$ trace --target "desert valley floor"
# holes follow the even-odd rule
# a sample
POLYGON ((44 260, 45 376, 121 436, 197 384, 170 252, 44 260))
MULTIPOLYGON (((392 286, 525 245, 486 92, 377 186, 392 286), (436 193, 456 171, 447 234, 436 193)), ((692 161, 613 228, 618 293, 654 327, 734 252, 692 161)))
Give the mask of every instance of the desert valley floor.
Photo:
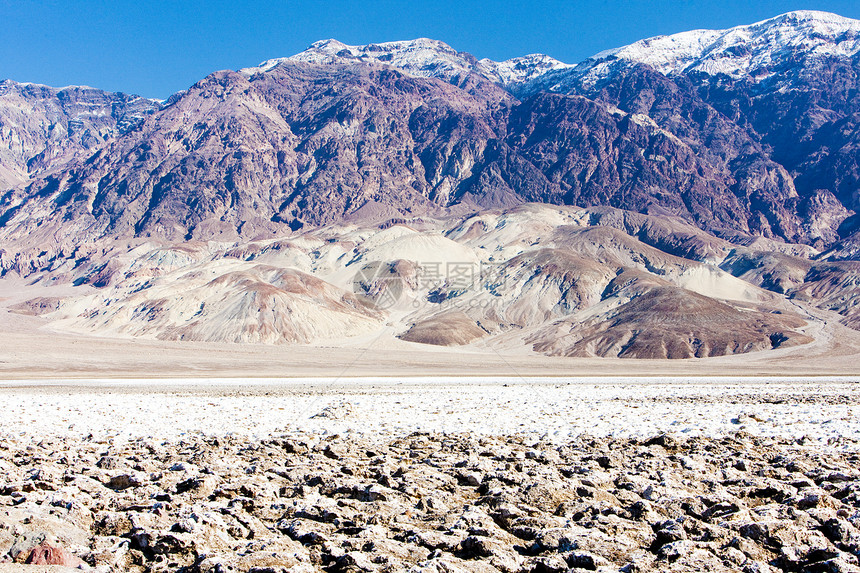
MULTIPOLYGON (((5 312, 0 317, 6 335, 0 354, 0 549, 5 555, 0 571, 72 571, 19 564, 52 546, 54 562, 102 571, 394 572, 741 571, 857 571, 860 542, 860 379, 856 374, 858 335, 815 310, 805 332, 815 341, 798 347, 710 359, 654 360, 560 358, 475 346, 454 350, 411 344, 384 333, 327 346, 234 345, 107 338, 57 332, 42 318, 5 312)), ((1 306, 12 305, 34 292, 7 280, 1 306)))
POLYGON ((0 348, 0 379, 61 378, 247 378, 441 376, 500 376, 505 377, 544 376, 693 376, 729 375, 736 376, 824 376, 857 374, 860 357, 860 332, 840 324, 838 314, 796 303, 808 323, 801 332, 814 340, 808 344, 765 351, 703 359, 670 360, 612 359, 551 357, 532 352, 515 341, 508 348, 477 343, 453 348, 406 342, 397 338, 393 329, 339 340, 302 345, 234 344, 164 341, 136 338, 103 337, 57 330, 44 318, 9 312, 9 307, 38 296, 69 296, 75 289, 69 286, 47 287, 30 285, 20 280, 0 280, 0 331, 7 333, 0 348))
MULTIPOLYGON (((54 562, 102 571, 395 572, 744 571, 856 571, 860 539, 860 377, 802 377, 444 377, 395 377, 292 379, 76 379, 10 380, 0 383, 0 468, 5 476, 0 488, 0 544, 6 559, 20 563, 51 550, 54 562)), ((0 564, 0 571, 39 571, 30 565, 0 564)))

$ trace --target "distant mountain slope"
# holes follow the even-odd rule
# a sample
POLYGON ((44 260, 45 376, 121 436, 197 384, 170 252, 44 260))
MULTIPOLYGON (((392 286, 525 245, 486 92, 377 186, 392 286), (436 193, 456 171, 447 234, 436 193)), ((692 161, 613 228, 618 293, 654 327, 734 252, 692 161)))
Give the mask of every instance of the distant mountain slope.
POLYGON ((73 86, 59 89, 41 85, 2 80, 0 84, 0 189, 6 189, 24 181, 33 176, 59 166, 73 157, 97 148, 112 136, 123 134, 140 124, 145 118, 160 107, 159 102, 121 93, 110 93, 89 87, 73 86))
POLYGON ((134 132, 109 142, 83 163, 58 174, 36 179, 27 188, 6 195, 3 235, 40 243, 40 250, 66 249, 75 242, 107 236, 149 236, 172 239, 190 237, 231 239, 289 232, 304 226, 324 224, 361 211, 371 218, 421 212, 454 202, 458 184, 472 176, 472 165, 480 164, 489 140, 497 140, 501 130, 492 110, 515 102, 502 88, 476 77, 470 93, 441 81, 412 77, 377 64, 324 65, 290 62, 250 77, 234 72, 216 72, 177 97, 134 132))
POLYGON ((632 45, 603 52, 577 65, 550 71, 517 88, 520 94, 551 92, 582 95, 613 105, 627 112, 648 114, 659 126, 696 145, 702 152, 723 155, 736 165, 735 175, 759 179, 749 202, 766 204, 761 221, 749 220, 754 231, 825 247, 854 230, 839 227, 845 219, 860 209, 860 164, 858 118, 860 111, 860 22, 824 12, 796 11, 752 25, 719 31, 701 30, 643 40, 632 45), (763 171, 769 162, 786 169, 777 179, 763 171), (747 151, 751 145, 758 148, 752 157, 747 151))
MULTIPOLYGON (((602 53, 574 67, 538 54, 499 63, 476 58, 429 39, 354 46, 327 39, 292 57, 270 60, 257 67, 213 73, 150 114, 133 110, 136 100, 117 105, 99 140, 74 134, 60 136, 60 148, 83 153, 84 160, 56 167, 64 152, 44 155, 58 157, 30 173, 11 160, 0 159, 5 170, 30 181, 0 194, 0 269, 33 270, 47 262, 73 255, 83 242, 104 238, 208 239, 231 240, 280 235, 338 221, 377 222, 391 218, 462 213, 529 202, 611 207, 680 218, 722 238, 742 243, 762 237, 825 249, 846 239, 860 227, 860 169, 857 151, 860 115, 859 22, 820 12, 794 12, 760 23, 724 31, 699 31, 648 40, 602 53), (124 117, 137 127, 129 132, 124 117)), ((55 103, 69 96, 57 90, 38 96, 55 103)))

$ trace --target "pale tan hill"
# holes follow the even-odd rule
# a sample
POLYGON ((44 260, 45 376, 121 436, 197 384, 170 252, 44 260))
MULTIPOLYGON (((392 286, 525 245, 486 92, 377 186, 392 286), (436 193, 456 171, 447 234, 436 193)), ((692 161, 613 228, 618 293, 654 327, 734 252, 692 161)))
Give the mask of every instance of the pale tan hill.
POLYGON ((97 289, 82 297, 38 297, 15 306, 18 312, 46 317, 53 329, 107 336, 208 342, 341 345, 386 332, 406 343, 570 356, 703 357, 781 348, 810 341, 817 330, 804 322, 818 319, 795 308, 804 301, 839 312, 852 324, 851 263, 818 263, 793 255, 761 252, 713 237, 676 220, 603 208, 586 209, 527 204, 504 210, 490 210, 463 217, 402 219, 374 226, 351 223, 250 241, 129 242, 89 248, 82 257, 45 270, 37 280, 44 284, 87 284, 97 289))
POLYGON ((400 337, 403 341, 442 346, 463 346, 488 335, 488 332, 481 328, 479 324, 460 310, 441 312, 411 326, 408 331, 400 337))
POLYGON ((167 274, 152 281, 146 288, 127 290, 120 288, 60 304, 48 318, 61 318, 56 327, 94 332, 103 335, 125 336, 169 340, 245 343, 307 343, 315 340, 365 334, 381 326, 382 314, 364 305, 355 295, 300 271, 261 265, 211 263, 167 274))

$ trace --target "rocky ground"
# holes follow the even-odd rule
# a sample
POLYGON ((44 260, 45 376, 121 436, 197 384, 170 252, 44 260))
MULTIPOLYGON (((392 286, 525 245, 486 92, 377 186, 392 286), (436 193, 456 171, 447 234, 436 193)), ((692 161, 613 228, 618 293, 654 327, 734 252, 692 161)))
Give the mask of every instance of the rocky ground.
POLYGON ((413 572, 714 571, 792 571, 825 572, 860 571, 860 456, 855 445, 843 443, 839 449, 782 438, 760 438, 740 432, 723 438, 657 436, 649 439, 581 438, 560 445, 523 437, 481 437, 419 433, 380 442, 355 437, 294 434, 257 440, 237 437, 187 437, 181 440, 72 438, 34 440, 7 436, 0 441, 0 547, 4 561, 65 564, 104 571, 413 572))

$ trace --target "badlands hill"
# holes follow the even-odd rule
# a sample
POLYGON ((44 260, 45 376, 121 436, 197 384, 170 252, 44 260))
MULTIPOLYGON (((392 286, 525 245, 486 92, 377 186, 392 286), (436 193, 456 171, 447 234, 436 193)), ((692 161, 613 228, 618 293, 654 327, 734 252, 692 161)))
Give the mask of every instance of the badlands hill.
POLYGON ((732 30, 701 30, 638 42, 571 65, 537 54, 502 62, 482 60, 430 39, 352 47, 333 40, 318 42, 302 53, 241 70, 216 72, 164 102, 82 88, 49 88, 5 81, 0 89, 0 272, 35 285, 75 285, 61 296, 18 301, 14 310, 47 318, 56 330, 126 337, 209 342, 337 344, 385 332, 414 344, 536 351, 548 355, 653 358, 707 357, 808 344, 825 332, 822 321, 856 328, 860 264, 858 244, 860 23, 831 14, 803 10, 732 30))
POLYGON ((747 269, 735 261, 775 255, 755 244, 741 246, 718 239, 682 221, 604 208, 557 207, 528 203, 508 210, 492 210, 453 219, 421 219, 373 227, 341 223, 280 238, 237 243, 212 241, 111 243, 81 258, 62 260, 28 278, 38 285, 77 284, 81 295, 36 298, 13 305, 14 312, 43 316, 59 331, 162 340, 244 343, 299 343, 336 344, 389 333, 411 343, 495 350, 527 348, 546 355, 653 358, 707 357, 794 346, 811 342, 820 325, 807 308, 841 310, 845 324, 857 323, 857 293, 825 284, 819 275, 828 273, 832 264, 784 254, 779 258, 809 267, 804 278, 782 295, 761 286, 773 286, 759 274, 743 280, 720 268, 747 269))

